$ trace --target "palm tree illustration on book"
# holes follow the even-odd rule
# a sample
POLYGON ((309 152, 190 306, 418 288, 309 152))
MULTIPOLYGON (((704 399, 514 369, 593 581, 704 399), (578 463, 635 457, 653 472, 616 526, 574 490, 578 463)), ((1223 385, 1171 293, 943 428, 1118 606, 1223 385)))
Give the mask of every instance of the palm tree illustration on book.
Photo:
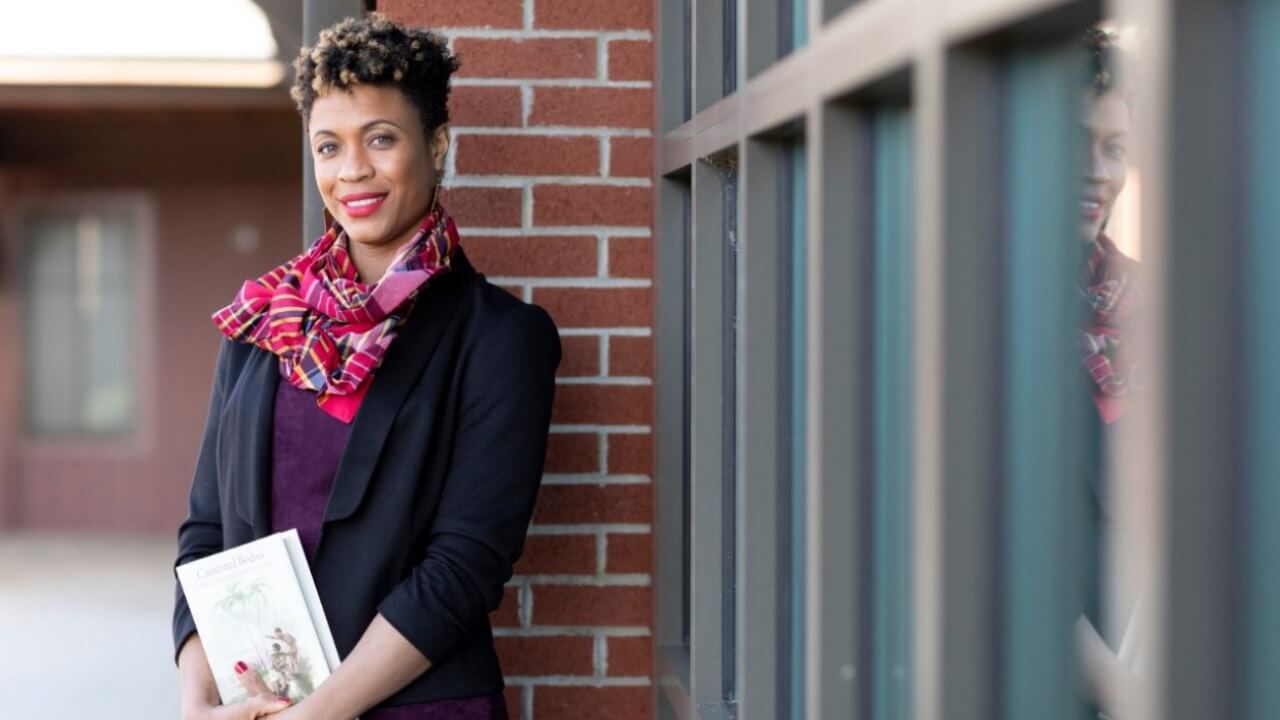
POLYGON ((295 703, 311 694, 315 687, 311 659, 299 651, 297 640, 286 628, 292 625, 270 603, 271 588, 269 583, 260 578, 249 582, 232 581, 228 583, 224 593, 215 605, 215 611, 226 616, 242 635, 246 649, 251 648, 254 656, 244 659, 251 667, 277 695, 289 697, 295 703))

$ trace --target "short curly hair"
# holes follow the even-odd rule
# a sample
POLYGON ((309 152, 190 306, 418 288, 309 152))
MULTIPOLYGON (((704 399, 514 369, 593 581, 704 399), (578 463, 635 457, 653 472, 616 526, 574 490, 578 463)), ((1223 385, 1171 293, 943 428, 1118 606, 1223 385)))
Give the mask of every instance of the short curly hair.
POLYGON ((294 83, 290 91, 305 125, 309 124, 311 109, 316 99, 335 89, 345 90, 357 84, 397 87, 418 110, 424 133, 427 137, 438 127, 448 122, 449 79, 461 64, 449 50, 443 37, 425 29, 406 26, 377 13, 370 13, 362 17, 347 18, 321 31, 314 46, 303 47, 293 64, 296 74, 294 83))
POLYGON ((1127 59, 1119 46, 1117 36, 1112 32, 1096 27, 1088 30, 1083 34, 1082 41, 1087 59, 1085 83, 1093 92, 1095 97, 1100 97, 1116 90, 1125 100, 1130 100, 1131 90, 1126 76, 1127 68, 1127 59))

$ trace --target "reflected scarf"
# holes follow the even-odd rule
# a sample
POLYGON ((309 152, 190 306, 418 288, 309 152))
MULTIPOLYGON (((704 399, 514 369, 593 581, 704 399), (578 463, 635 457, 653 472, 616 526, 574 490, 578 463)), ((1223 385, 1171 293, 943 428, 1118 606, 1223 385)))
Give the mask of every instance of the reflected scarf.
POLYGON ((1104 423, 1113 423, 1124 414, 1124 397, 1128 395, 1133 363, 1125 361, 1122 349, 1133 326, 1133 282, 1136 276, 1137 263, 1123 254, 1105 234, 1100 234, 1090 245, 1079 285, 1086 305, 1086 315, 1080 338, 1082 346, 1084 365, 1092 381, 1092 396, 1104 423))
POLYGON ((436 202, 411 239, 399 249, 381 279, 373 285, 360 282, 348 249, 349 237, 335 221, 308 251, 254 280, 246 281, 233 302, 213 315, 215 326, 231 340, 256 345, 278 356, 281 376, 294 386, 316 392, 320 408, 346 423, 352 422, 374 374, 413 303, 419 289, 434 276, 447 270, 459 241, 456 227, 444 208, 436 202))

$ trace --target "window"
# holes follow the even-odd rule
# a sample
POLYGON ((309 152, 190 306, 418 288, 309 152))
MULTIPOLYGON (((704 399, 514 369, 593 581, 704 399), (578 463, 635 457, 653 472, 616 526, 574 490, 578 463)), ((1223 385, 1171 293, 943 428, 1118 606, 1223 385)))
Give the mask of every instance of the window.
POLYGON ((137 264, 138 213, 129 208, 66 208, 34 209, 23 218, 21 234, 24 257, 23 287, 25 292, 26 426, 35 435, 117 436, 131 433, 137 427, 137 264))
POLYGON ((873 207, 872 237, 873 333, 874 420, 872 456, 871 523, 872 568, 870 577, 871 613, 871 717, 875 720, 906 720, 910 715, 911 540, 912 335, 913 189, 912 115, 905 107, 881 106, 871 111, 873 207))

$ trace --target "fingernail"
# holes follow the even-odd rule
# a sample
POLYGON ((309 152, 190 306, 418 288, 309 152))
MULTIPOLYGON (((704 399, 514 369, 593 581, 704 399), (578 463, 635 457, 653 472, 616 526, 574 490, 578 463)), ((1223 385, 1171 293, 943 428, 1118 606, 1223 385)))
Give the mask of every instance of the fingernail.
POLYGON ((242 661, 237 661, 234 667, 236 674, 242 674, 248 670, 248 667, 246 663, 242 661))
POLYGON ((291 703, 291 699, 285 696, 279 696, 278 698, 279 702, 283 704, 287 704, 291 703))

